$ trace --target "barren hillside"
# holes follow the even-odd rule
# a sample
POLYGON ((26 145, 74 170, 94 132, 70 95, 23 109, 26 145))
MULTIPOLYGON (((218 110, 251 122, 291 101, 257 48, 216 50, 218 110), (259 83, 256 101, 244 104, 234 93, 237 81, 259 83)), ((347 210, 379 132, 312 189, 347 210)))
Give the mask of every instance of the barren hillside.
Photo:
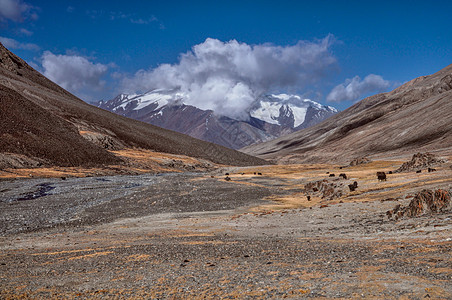
POLYGON ((436 151, 448 153, 452 150, 452 88, 452 64, 442 70, 432 75, 417 78, 388 93, 379 94, 362 100, 346 110, 313 127, 305 129, 272 141, 248 147, 241 149, 246 153, 279 162, 347 162, 357 157, 407 154, 419 151, 436 151))

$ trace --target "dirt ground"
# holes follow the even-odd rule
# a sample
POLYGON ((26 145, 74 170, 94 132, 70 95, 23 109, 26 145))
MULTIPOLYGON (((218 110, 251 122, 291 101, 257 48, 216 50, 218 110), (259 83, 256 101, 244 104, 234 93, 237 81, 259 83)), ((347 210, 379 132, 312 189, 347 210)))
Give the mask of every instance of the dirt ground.
POLYGON ((437 167, 435 172, 389 174, 386 181, 377 181, 376 172, 396 170, 403 161, 382 161, 351 167, 328 165, 303 165, 224 168, 202 173, 152 174, 93 177, 2 179, 0 185, 0 299, 87 299, 142 299, 244 299, 279 298, 398 299, 452 299, 452 211, 396 220, 388 220, 386 212, 398 204, 407 205, 415 193, 425 188, 452 189, 452 170, 448 164, 437 167), (332 200, 317 193, 306 194, 305 183, 326 179, 343 193, 332 200), (355 181, 359 184, 357 190, 351 193, 347 186, 355 181), (338 178, 339 173, 345 173, 348 179, 338 178))

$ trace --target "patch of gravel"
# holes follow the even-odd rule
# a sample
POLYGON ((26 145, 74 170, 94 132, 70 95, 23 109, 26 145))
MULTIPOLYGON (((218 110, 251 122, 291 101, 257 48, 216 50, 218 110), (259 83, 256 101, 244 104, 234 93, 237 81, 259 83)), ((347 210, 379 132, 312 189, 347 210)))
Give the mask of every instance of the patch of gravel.
POLYGON ((210 178, 199 180, 200 173, 168 174, 157 175, 91 177, 85 178, 69 178, 62 180, 57 178, 47 179, 26 179, 6 181, 0 181, 0 235, 13 234, 61 226, 80 226, 91 224, 108 222, 121 218, 137 217, 161 213, 201 211, 210 211, 234 209, 240 207, 261 204, 264 197, 270 195, 269 189, 255 186, 234 184, 219 180, 210 178))

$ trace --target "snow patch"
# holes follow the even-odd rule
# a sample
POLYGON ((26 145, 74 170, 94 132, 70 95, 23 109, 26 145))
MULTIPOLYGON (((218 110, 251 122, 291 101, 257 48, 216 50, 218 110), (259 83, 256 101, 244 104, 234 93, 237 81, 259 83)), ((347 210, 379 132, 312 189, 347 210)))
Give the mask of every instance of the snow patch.
POLYGON ((305 120, 306 115, 307 111, 307 109, 308 108, 292 106, 291 108, 293 112, 294 120, 294 127, 297 127, 302 124, 305 120))
POLYGON ((259 119, 268 123, 273 124, 280 125, 277 119, 279 116, 280 109, 281 105, 276 102, 261 101, 260 103, 260 107, 255 110, 251 111, 250 114, 253 117, 259 119))
POLYGON ((155 109, 159 109, 162 107, 166 105, 172 100, 172 96, 170 95, 155 93, 151 93, 153 94, 147 94, 140 97, 137 97, 132 100, 136 100, 138 104, 133 110, 139 110, 144 108, 152 104, 157 104, 157 108, 155 109))

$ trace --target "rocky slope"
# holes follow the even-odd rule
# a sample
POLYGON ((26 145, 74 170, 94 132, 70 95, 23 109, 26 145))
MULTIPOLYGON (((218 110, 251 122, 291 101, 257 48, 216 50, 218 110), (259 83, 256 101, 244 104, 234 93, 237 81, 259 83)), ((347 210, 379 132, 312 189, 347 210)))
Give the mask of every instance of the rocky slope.
POLYGON ((223 147, 195 139, 185 135, 126 118, 92 106, 79 99, 46 78, 0 44, 0 154, 3 159, 2 168, 8 167, 8 162, 16 162, 11 167, 18 167, 17 162, 24 161, 24 165, 40 166, 45 165, 74 166, 88 166, 121 163, 121 159, 108 151, 129 148, 138 148, 205 159, 221 164, 242 165, 265 164, 263 160, 223 147))
POLYGON ((282 94, 278 95, 267 95, 255 100, 249 109, 248 121, 234 119, 217 114, 210 110, 203 110, 184 103, 185 94, 177 90, 168 90, 156 89, 143 94, 134 95, 121 94, 108 101, 102 101, 98 103, 99 107, 127 117, 135 119, 192 136, 199 139, 211 142, 234 149, 238 149, 253 144, 267 141, 319 123, 337 112, 333 107, 325 106, 310 100, 303 99, 299 96, 282 94))
POLYGON ((246 153, 252 154, 264 158, 282 162, 339 162, 344 163, 356 158, 374 155, 389 155, 410 154, 421 151, 437 151, 452 152, 452 88, 452 64, 442 70, 432 75, 417 78, 390 92, 369 97, 315 126, 297 132, 272 141, 241 149, 246 153))

